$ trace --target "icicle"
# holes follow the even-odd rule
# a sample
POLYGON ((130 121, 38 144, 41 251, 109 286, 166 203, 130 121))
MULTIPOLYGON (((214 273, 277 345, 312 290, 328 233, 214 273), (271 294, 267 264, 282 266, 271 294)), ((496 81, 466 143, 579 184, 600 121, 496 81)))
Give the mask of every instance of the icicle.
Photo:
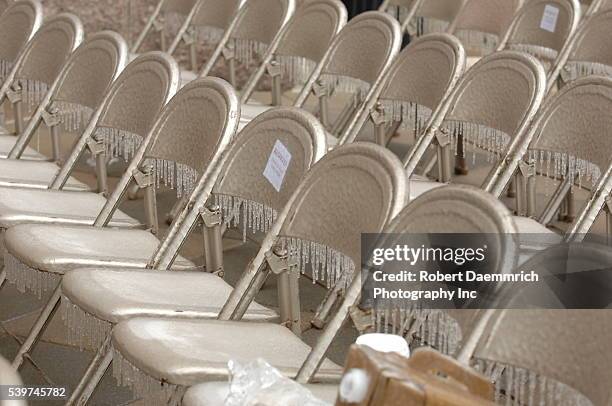
POLYGON ((114 128, 106 127, 98 127, 95 131, 95 138, 104 141, 106 153, 109 159, 117 157, 123 158, 125 161, 129 161, 135 154, 142 143, 143 139, 141 135, 114 128))
POLYGON ((278 55, 277 60, 280 64, 281 68, 282 78, 290 83, 291 86, 303 85, 309 78, 313 72, 316 66, 316 62, 302 57, 278 55))
POLYGON ((153 158, 153 172, 156 178, 154 182, 157 187, 161 184, 165 186, 176 190, 177 197, 181 197, 184 195, 189 195, 194 189, 199 178, 198 172, 194 169, 187 165, 158 158, 153 158))
POLYGON ((507 47, 508 49, 526 53, 535 57, 543 64, 544 68, 548 71, 556 59, 558 55, 558 51, 554 50, 554 49, 538 45, 526 44, 508 44, 507 47))
POLYGON ((331 95, 336 91, 340 91, 338 92, 353 94, 354 101, 360 103, 364 101, 371 86, 368 82, 358 79, 346 76, 330 74, 324 74, 320 76, 320 80, 327 86, 327 94, 331 95))
POLYGON ((88 123, 93 111, 90 107, 74 103, 55 100, 52 105, 59 109, 63 128, 68 132, 79 132, 83 130, 84 126, 88 123))
POLYGON ((508 405, 551 406, 593 406, 592 402, 581 393, 568 385, 540 375, 533 371, 527 369, 483 359, 476 358, 472 361, 478 365, 478 370, 486 376, 490 377, 495 386, 495 399, 498 404, 505 396, 505 402, 500 402, 508 405))
POLYGON ((40 103, 45 96, 48 90, 49 85, 43 82, 37 80, 25 79, 18 79, 19 83, 22 89, 24 97, 24 105, 28 108, 28 112, 32 112, 40 103))
POLYGON ((587 160, 565 152, 557 152, 541 150, 533 147, 530 151, 530 157, 534 162, 537 169, 539 166, 539 172, 546 176, 557 180, 568 177, 573 179, 577 179, 580 187, 584 182, 588 182, 592 185, 595 185, 601 176, 601 171, 598 165, 587 160))
POLYGON ((131 388, 134 394, 138 398, 142 398, 144 404, 148 406, 166 406, 170 397, 176 389, 176 385, 161 382, 147 375, 125 359, 119 351, 115 349, 113 352, 113 375, 119 384, 131 388))
POLYGON ((342 289, 346 288, 352 280, 355 270, 355 265, 351 258, 340 252, 328 246, 312 241, 308 241, 292 237, 281 237, 280 242, 286 246, 289 254, 290 262, 296 264, 297 270, 302 274, 306 273, 309 264, 313 282, 325 281, 328 289, 339 284, 342 289))
POLYGON ((266 51, 269 45, 261 42, 255 41, 248 39, 237 38, 233 38, 234 52, 236 60, 246 65, 250 65, 253 61, 260 60, 266 51))
POLYGON ((471 30, 458 30, 455 34, 461 41, 469 55, 475 54, 480 55, 486 55, 494 52, 497 48, 499 41, 499 37, 494 34, 471 30))
POLYGON ((446 32, 450 23, 447 21, 428 17, 416 16, 411 21, 408 26, 408 31, 411 36, 420 36, 431 33, 441 33, 446 32))
POLYGON ((23 263, 7 251, 4 251, 4 269, 6 273, 7 280, 16 286, 17 290, 23 293, 29 291, 35 294, 42 299, 42 293, 56 288, 61 279, 60 275, 48 272, 42 272, 32 268, 23 263))
POLYGON ((214 194, 215 202, 220 208, 224 223, 229 227, 241 227, 243 231, 243 238, 246 242, 247 232, 256 233, 268 233, 277 218, 277 211, 261 203, 234 196, 222 194, 214 194))
POLYGON ((195 27, 197 43, 201 44, 214 45, 218 44, 221 40, 225 32, 225 30, 221 28, 210 26, 203 25, 199 25, 195 27))
POLYGON ((382 98, 378 100, 381 103, 383 111, 383 115, 386 122, 400 122, 402 128, 404 128, 412 130, 414 136, 419 136, 432 115, 432 111, 428 107, 413 102, 387 99, 382 98))
POLYGON ((5 78, 9 75, 12 70, 14 65, 12 61, 2 60, 0 60, 0 80, 4 81, 5 78))
POLYGON ((478 124, 466 122, 458 120, 449 119, 444 121, 443 126, 451 135, 451 147, 457 155, 457 143, 459 135, 463 136, 463 141, 464 151, 471 147, 475 152, 474 147, 483 150, 487 153, 487 161, 491 162, 505 153, 507 147, 511 140, 509 135, 499 130, 478 124))
POLYGON ((110 332, 112 327, 111 323, 97 318, 84 311, 79 307, 71 302, 66 296, 62 296, 61 300, 60 311, 62 319, 68 330, 67 339, 69 344, 77 347, 81 350, 88 348, 92 348, 97 349, 102 345, 106 337, 110 332))
POLYGON ((561 79, 566 83, 581 77, 592 75, 612 76, 612 66, 606 65, 601 63, 582 61, 568 61, 561 72, 561 79))

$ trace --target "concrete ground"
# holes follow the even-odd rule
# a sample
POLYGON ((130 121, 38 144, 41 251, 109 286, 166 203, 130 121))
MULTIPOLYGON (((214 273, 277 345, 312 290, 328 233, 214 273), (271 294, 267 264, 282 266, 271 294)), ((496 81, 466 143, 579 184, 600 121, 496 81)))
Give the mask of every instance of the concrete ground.
MULTIPOLYGON (((73 387, 92 356, 91 352, 78 350, 63 344, 63 325, 59 317, 55 317, 42 341, 37 346, 32 356, 38 367, 27 363, 20 371, 25 383, 29 385, 44 384, 73 387)), ((2 288, 0 296, 0 354, 11 361, 17 352, 20 342, 26 334, 38 312, 45 302, 29 294, 20 294, 10 284, 2 288)), ((224 241, 226 248, 226 279, 233 284, 239 277, 241 271, 258 250, 254 242, 241 243, 241 238, 235 233, 229 232, 224 241)), ((300 284, 303 313, 303 339, 312 346, 320 331, 311 327, 309 322, 325 292, 321 286, 315 285, 307 278, 301 278, 300 284)), ((118 386, 108 373, 89 404, 96 405, 118 405, 131 404, 134 400, 129 390, 118 386)), ((328 355, 333 361, 342 364, 348 347, 355 340, 357 333, 348 322, 333 344, 328 355)), ((467 176, 456 177, 455 182, 479 185, 490 167, 482 156, 478 155, 467 176)), ((183 248, 182 254, 198 263, 202 262, 202 239, 199 233, 194 233, 183 248)), ((272 308, 277 308, 275 280, 269 280, 257 298, 258 302, 272 308)), ((122 210, 138 219, 144 220, 142 200, 127 200, 122 206, 122 210)), ((159 207, 160 220, 170 210, 174 201, 174 191, 161 191, 159 207)), ((392 149, 400 155, 408 149, 412 141, 406 136, 392 139, 392 149)), ((538 207, 542 207, 546 199, 554 191, 553 186, 538 185, 538 207)), ((96 181, 88 167, 82 167, 74 176, 93 186, 96 181)), ((40 151, 50 154, 47 138, 43 135, 40 142, 40 151)), ((599 218, 595 228, 597 232, 605 232, 605 223, 599 218)), ((62 402, 32 402, 33 405, 58 405, 62 402)), ((586 195, 580 192, 577 196, 579 208, 586 195)), ((553 227, 559 231, 568 225, 556 222, 553 227)), ((504 198, 509 207, 513 207, 513 200, 504 198)), ((162 234, 167 227, 162 223, 162 234)), ((372 132, 365 131, 364 138, 372 132)), ((263 101, 265 96, 258 95, 263 101)))

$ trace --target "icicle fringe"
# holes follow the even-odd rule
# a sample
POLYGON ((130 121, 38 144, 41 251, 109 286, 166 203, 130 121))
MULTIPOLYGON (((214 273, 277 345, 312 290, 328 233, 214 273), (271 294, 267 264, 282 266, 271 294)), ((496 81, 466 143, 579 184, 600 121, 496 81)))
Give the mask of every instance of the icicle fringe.
POLYGON ((535 372, 526 369, 477 358, 474 362, 475 369, 492 379, 495 385, 495 400, 497 404, 517 405, 562 406, 593 406, 592 402, 581 393, 567 385, 552 379, 540 375, 535 372))
POLYGON ((326 90, 328 95, 332 95, 337 91, 344 93, 353 94, 354 102, 356 103, 360 103, 364 101, 370 89, 371 84, 363 80, 342 75, 328 74, 324 74, 320 76, 320 81, 322 81, 327 88, 326 90))
POLYGON ((128 161, 133 157, 143 141, 143 137, 141 135, 114 128, 106 127, 98 127, 95 131, 94 139, 95 138, 104 142, 106 155, 110 159, 118 157, 122 158, 126 161, 128 161))
POLYGON ((44 292, 55 289, 60 281, 62 276, 49 272, 42 272, 32 268, 23 263, 7 251, 4 252, 4 268, 6 271, 6 276, 8 281, 15 285, 17 290, 22 293, 29 291, 37 295, 40 300, 44 292))
POLYGON ((482 125, 458 120, 449 119, 444 121, 442 127, 447 129, 450 137, 451 147, 456 154, 458 151, 458 144, 459 136, 463 137, 464 155, 467 156, 468 149, 472 148, 472 160, 475 161, 476 153, 476 149, 485 151, 487 155, 487 162, 490 163, 504 154, 511 140, 509 135, 499 130, 482 125))
POLYGON ((612 76, 612 66, 607 65, 600 63, 580 61, 568 61, 562 70, 560 75, 562 80, 566 83, 581 77, 592 75, 612 76))
POLYGON ((290 263, 294 264, 300 274, 304 274, 310 269, 313 282, 325 281, 328 290, 337 285, 344 289, 349 285, 353 278, 355 271, 355 265, 352 259, 348 256, 326 245, 315 242, 292 237, 280 237, 280 243, 287 248, 290 263))
POLYGON ((198 172, 190 166, 172 161, 159 158, 151 158, 153 166, 153 172, 155 176, 155 184, 158 189, 161 184, 171 189, 176 190, 176 194, 178 198, 192 193, 199 179, 198 172))
POLYGON ((476 54, 477 55, 487 55, 494 52, 497 48, 499 44, 499 38, 497 35, 473 30, 459 30, 454 34, 462 41, 468 55, 476 54))
POLYGON ((293 86, 304 84, 310 77, 316 67, 316 62, 302 57, 278 55, 277 59, 281 67, 282 78, 289 82, 293 86))
POLYGON ((516 51, 523 52, 535 57, 543 64, 545 70, 549 70, 554 62, 558 56, 558 51, 554 50, 554 49, 542 46, 529 44, 508 44, 507 47, 508 49, 516 51))
POLYGON ((88 348, 98 349, 104 343, 106 336, 111 333, 112 324, 106 321, 97 318, 84 311, 79 307, 71 302, 68 297, 62 295, 60 309, 61 317, 67 329, 67 340, 70 345, 77 347, 81 350, 88 348))
POLYGON ((113 375, 117 381, 121 386, 125 386, 131 388, 135 396, 143 399, 145 405, 150 406, 166 406, 170 397, 178 386, 161 382, 149 376, 140 370, 123 357, 119 351, 113 349, 113 375))
POLYGON ((214 201, 220 208, 224 223, 229 227, 241 227, 243 234, 243 241, 246 242, 247 234, 249 231, 253 234, 258 233, 268 233, 275 222, 277 218, 277 211, 261 203, 234 196, 222 194, 214 194, 214 201))
POLYGON ((254 61, 260 60, 266 51, 269 45, 261 42, 255 41, 249 39, 237 38, 233 38, 229 43, 233 43, 233 47, 236 60, 246 65, 250 65, 254 61))
MULTIPOLYGON (((415 16, 408 25, 407 29, 410 35, 419 37, 420 36, 432 33, 442 33, 446 32, 450 24, 448 21, 432 18, 419 16, 415 16)), ((405 17, 398 21, 403 22, 405 19, 405 17)))
POLYGON ((15 64, 11 61, 4 60, 0 60, 0 79, 3 81, 9 75, 12 70, 15 64))
POLYGON ((225 30, 221 28, 210 26, 198 25, 200 26, 194 26, 194 31, 195 29, 197 43, 202 44, 214 45, 218 44, 221 40, 225 32, 225 30))
POLYGON ((436 309, 424 309, 417 305, 406 308, 406 302, 392 303, 386 302, 385 305, 373 306, 372 311, 372 324, 377 332, 393 334, 405 336, 415 322, 418 327, 412 337, 406 337, 409 342, 419 345, 430 346, 447 355, 454 355, 458 349, 462 339, 462 334, 458 322, 443 311, 436 309))
POLYGON ((74 103, 62 101, 54 101, 53 106, 58 108, 64 130, 68 132, 81 132, 88 123, 93 111, 90 107, 74 103))
POLYGON ((575 156, 566 152, 558 152, 535 149, 528 150, 528 161, 534 163, 536 172, 542 176, 553 179, 570 178, 575 180, 579 187, 582 187, 583 183, 587 181, 591 185, 595 185, 601 177, 601 171, 598 165, 587 160, 575 156))
POLYGON ((40 103, 45 96, 49 88, 48 84, 37 80, 25 79, 18 79, 18 82, 21 87, 22 91, 24 104, 28 109, 29 112, 33 111, 40 103))
POLYGON ((414 135, 416 136, 420 135, 422 130, 424 129, 432 115, 432 110, 425 106, 416 103, 405 101, 385 99, 379 99, 383 109, 383 116, 386 122, 400 122, 402 128, 412 130, 414 135))

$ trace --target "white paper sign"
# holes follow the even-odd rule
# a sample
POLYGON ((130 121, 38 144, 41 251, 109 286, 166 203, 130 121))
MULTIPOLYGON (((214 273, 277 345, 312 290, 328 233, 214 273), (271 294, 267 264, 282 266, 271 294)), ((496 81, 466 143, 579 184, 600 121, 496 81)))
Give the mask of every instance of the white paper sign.
POLYGON ((278 140, 277 140, 271 153, 264 171, 263 174, 276 190, 279 193, 289 165, 291 160, 291 154, 283 144, 278 140))
POLYGON ((559 16, 559 8, 551 5, 546 5, 544 11, 541 21, 540 26, 541 29, 551 32, 555 32, 558 18, 559 16))

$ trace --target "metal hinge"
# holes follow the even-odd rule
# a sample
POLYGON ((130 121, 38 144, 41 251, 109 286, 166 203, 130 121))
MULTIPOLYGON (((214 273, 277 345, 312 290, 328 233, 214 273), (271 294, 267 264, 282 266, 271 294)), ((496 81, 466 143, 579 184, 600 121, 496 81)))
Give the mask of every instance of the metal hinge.
POLYGON ((61 123, 60 109, 52 104, 45 108, 42 113, 42 117, 43 121, 48 128, 53 127, 61 123))
POLYGON ((266 70, 269 76, 273 78, 281 75, 281 66, 279 62, 277 61, 270 61, 266 66, 266 70))
POLYGON ((132 176, 133 176, 135 181, 139 188, 143 189, 154 185, 154 177, 152 173, 150 172, 146 172, 148 173, 143 172, 138 169, 136 169, 132 172, 132 176))
POLYGON ((16 103, 20 101, 22 101, 22 87, 19 81, 14 81, 9 88, 6 93, 7 97, 12 104, 16 103))
POLYGON ((266 252, 265 257, 271 272, 277 275, 287 272, 297 270, 297 260, 290 260, 287 250, 283 248, 278 247, 270 251, 266 252))
POLYGON ((220 225, 222 222, 222 217, 220 207, 214 204, 211 204, 206 207, 202 207, 199 211, 201 217, 203 222, 204 226, 209 227, 220 225))
POLYGON ((449 145, 451 143, 450 138, 448 132, 445 128, 442 128, 437 130, 436 129, 434 137, 437 144, 441 147, 445 147, 449 145))

